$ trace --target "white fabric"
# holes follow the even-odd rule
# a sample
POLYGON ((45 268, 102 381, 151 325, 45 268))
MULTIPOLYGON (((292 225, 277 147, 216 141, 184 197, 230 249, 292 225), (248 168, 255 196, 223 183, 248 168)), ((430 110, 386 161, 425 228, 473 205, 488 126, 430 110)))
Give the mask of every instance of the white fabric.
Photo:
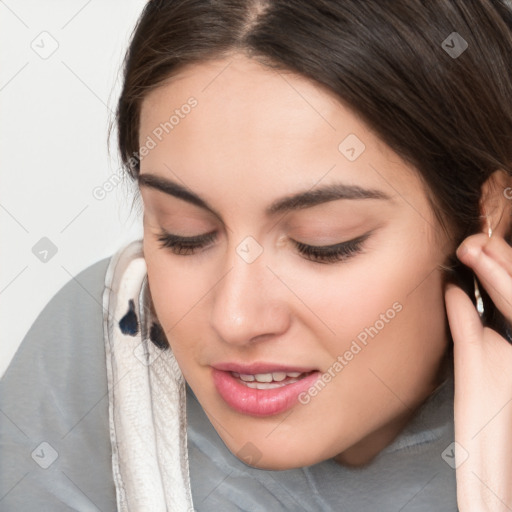
POLYGON ((150 297, 147 285, 146 265, 143 256, 141 240, 137 240, 119 250, 112 258, 106 274, 103 301, 104 329, 108 386, 110 435, 112 450, 112 464, 119 512, 190 512, 194 511, 191 493, 187 447, 186 414, 186 391, 184 378, 170 348, 163 350, 157 347, 149 338, 151 325, 157 321, 150 307, 150 297), (123 334, 118 322, 128 313, 130 299, 134 300, 135 312, 140 325, 136 335, 123 334))

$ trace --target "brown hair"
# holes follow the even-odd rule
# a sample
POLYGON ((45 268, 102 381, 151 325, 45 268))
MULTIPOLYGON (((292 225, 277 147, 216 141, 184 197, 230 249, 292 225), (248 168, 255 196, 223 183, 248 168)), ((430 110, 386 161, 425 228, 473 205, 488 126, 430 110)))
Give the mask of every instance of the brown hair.
MULTIPOLYGON (((124 61, 124 82, 116 113, 120 156, 126 172, 135 179, 139 172, 139 122, 141 103, 147 93, 160 85, 183 66, 196 62, 227 57, 234 52, 240 52, 270 67, 296 72, 329 88, 349 107, 393 150, 416 169, 426 185, 437 217, 456 245, 480 228, 479 205, 482 184, 497 168, 512 173, 512 7, 509 0, 150 0, 145 6, 135 28, 124 61)), ((467 292, 472 288, 472 275, 453 255, 448 263, 467 292)), ((490 323, 497 323, 499 314, 481 287, 490 323)))

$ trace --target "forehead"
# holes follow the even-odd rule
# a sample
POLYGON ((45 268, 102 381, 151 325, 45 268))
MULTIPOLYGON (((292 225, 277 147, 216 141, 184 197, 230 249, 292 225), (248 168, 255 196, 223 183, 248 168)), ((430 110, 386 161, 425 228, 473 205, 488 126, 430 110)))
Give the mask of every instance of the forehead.
MULTIPOLYGON (((323 86, 291 71, 275 70, 261 64, 256 60, 237 55, 230 58, 189 64, 165 81, 163 86, 156 88, 145 97, 143 104, 143 117, 152 108, 162 108, 162 103, 172 98, 172 103, 178 106, 185 100, 192 95, 201 100, 204 108, 210 110, 215 106, 223 107, 228 103, 233 111, 245 111, 256 119, 256 111, 268 116, 270 107, 277 113, 286 112, 287 116, 281 116, 283 120, 293 119, 294 114, 304 116, 308 114, 318 117, 315 122, 322 121, 328 123, 322 116, 340 105, 335 95, 323 86)), ((168 104, 170 110, 174 105, 168 104)))
POLYGON ((274 70, 242 55, 224 59, 192 64, 183 68, 163 85, 149 93, 142 102, 139 135, 139 146, 147 145, 150 138, 152 148, 141 161, 141 172, 166 175, 170 168, 190 186, 210 190, 227 181, 234 183, 243 178, 244 186, 257 190, 270 184, 294 189, 298 186, 313 186, 321 180, 345 181, 352 184, 373 186, 380 185, 389 194, 397 194, 392 185, 394 180, 402 187, 418 187, 419 179, 398 156, 380 140, 362 120, 325 87, 296 73, 274 70))
POLYGON ((162 86, 149 93, 142 102, 140 133, 141 137, 163 122, 168 121, 173 113, 182 114, 178 123, 174 122, 170 139, 199 137, 214 130, 219 143, 226 136, 235 136, 239 144, 245 143, 246 150, 264 140, 266 144, 278 145, 285 141, 296 141, 298 146, 306 141, 329 144, 337 150, 337 140, 350 129, 357 132, 360 138, 368 138, 368 127, 353 114, 325 87, 295 73, 274 70, 244 56, 234 56, 228 59, 191 64, 182 69, 162 86), (192 96, 198 104, 188 114, 180 112, 192 96))

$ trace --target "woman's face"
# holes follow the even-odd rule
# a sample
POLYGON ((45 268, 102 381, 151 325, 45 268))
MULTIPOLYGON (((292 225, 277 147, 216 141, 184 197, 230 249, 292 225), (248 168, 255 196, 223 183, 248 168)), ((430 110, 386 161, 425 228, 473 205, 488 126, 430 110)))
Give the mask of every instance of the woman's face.
POLYGON ((444 239, 417 174, 375 136, 364 123, 323 88, 295 74, 273 71, 244 56, 191 65, 163 86, 149 93, 143 101, 140 126, 141 190, 144 207, 144 253, 154 308, 185 378, 220 437, 233 453, 253 466, 268 469, 284 469, 312 464, 333 457, 341 463, 358 465, 370 460, 398 434, 413 412, 440 382, 439 368, 448 343, 442 288, 442 274, 438 267, 454 248, 444 239), (192 241, 177 243, 175 237, 194 237, 192 241), (167 248, 160 238, 169 232, 167 248))

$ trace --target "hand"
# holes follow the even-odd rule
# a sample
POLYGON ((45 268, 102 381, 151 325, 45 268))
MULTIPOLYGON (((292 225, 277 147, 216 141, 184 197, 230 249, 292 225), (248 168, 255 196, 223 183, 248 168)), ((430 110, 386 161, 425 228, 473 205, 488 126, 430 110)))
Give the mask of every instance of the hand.
MULTIPOLYGON (((445 294, 447 313, 454 344, 454 377, 455 385, 454 414, 456 447, 455 452, 456 467, 457 497, 459 512, 493 512, 512 511, 512 345, 494 330, 483 326, 478 313, 470 298, 457 286, 449 284, 445 294)), ((467 237, 456 252, 461 262, 472 268, 495 305, 512 325, 512 249, 502 237, 493 235, 490 239, 485 233, 467 237)))

